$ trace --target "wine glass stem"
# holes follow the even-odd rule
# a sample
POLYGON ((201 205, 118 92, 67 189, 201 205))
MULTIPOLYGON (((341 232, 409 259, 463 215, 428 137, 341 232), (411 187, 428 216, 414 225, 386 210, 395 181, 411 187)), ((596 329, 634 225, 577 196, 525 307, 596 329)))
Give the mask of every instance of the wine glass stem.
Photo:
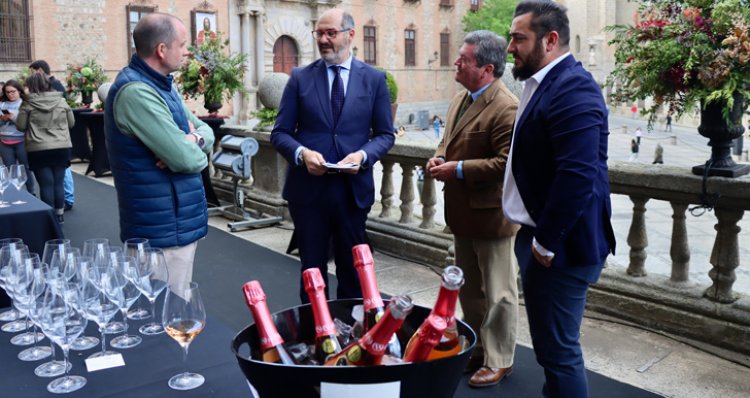
POLYGON ((105 327, 100 325, 99 330, 101 334, 102 352, 103 354, 106 350, 106 346, 105 327))
POLYGON ((127 308, 122 308, 121 311, 123 318, 124 327, 123 336, 127 336, 128 332, 128 325, 127 308))
POLYGON ((183 357, 184 373, 187 373, 188 371, 188 367, 187 360, 189 347, 190 343, 185 343, 187 344, 182 345, 183 351, 183 357))
POLYGON ((51 359, 53 362, 56 361, 56 352, 54 342, 53 344, 52 339, 50 339, 51 354, 51 359))
POLYGON ((64 354, 64 368, 65 376, 67 379, 69 372, 68 363, 69 351, 69 347, 67 344, 63 346, 61 346, 64 354))
POLYGON ((36 324, 34 324, 33 329, 34 344, 34 348, 36 348, 38 343, 37 327, 36 324))
POLYGON ((156 321, 156 317, 155 306, 156 298, 152 299, 149 299, 149 301, 151 305, 151 311, 153 322, 154 324, 158 323, 156 321))

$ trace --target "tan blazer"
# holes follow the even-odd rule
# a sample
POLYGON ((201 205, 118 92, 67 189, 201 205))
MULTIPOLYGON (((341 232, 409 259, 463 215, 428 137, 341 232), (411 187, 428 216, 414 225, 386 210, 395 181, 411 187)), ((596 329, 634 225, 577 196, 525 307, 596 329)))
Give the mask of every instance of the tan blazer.
POLYGON ((451 102, 448 111, 444 136, 435 153, 435 157, 443 157, 448 161, 463 161, 463 181, 458 179, 447 181, 444 189, 446 222, 456 236, 480 239, 492 239, 514 235, 519 227, 510 223, 504 218, 502 208, 502 189, 506 163, 510 147, 513 125, 518 104, 518 100, 508 89, 500 79, 496 79, 466 111, 457 123, 456 119, 463 103, 468 97, 468 92, 463 91, 455 96, 451 102))

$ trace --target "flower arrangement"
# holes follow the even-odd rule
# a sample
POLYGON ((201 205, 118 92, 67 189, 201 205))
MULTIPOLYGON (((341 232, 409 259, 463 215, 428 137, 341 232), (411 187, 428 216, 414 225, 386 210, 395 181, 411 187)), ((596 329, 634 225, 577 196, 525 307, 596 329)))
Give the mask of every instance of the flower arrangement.
POLYGON ((641 0, 634 25, 620 25, 610 26, 606 29, 616 34, 610 44, 615 46, 615 68, 608 80, 614 87, 613 99, 622 102, 652 98, 653 104, 642 112, 649 116, 649 127, 655 122, 657 113, 663 105, 679 117, 685 112, 694 110, 696 105, 721 104, 724 117, 728 119, 737 94, 750 99, 750 0, 641 0))
POLYGON ((222 40, 222 34, 218 33, 216 37, 208 37, 199 45, 190 47, 191 55, 188 62, 183 65, 176 80, 179 85, 185 98, 195 98, 202 96, 206 105, 218 103, 220 107, 222 100, 231 98, 236 92, 245 92, 243 80, 246 69, 246 54, 227 54, 227 42, 222 40))
POLYGON ((73 99, 77 98, 78 94, 81 94, 83 104, 90 104, 92 101, 92 93, 96 91, 99 86, 109 80, 102 67, 97 63, 95 59, 91 58, 81 65, 75 64, 68 64, 66 69, 67 75, 66 79, 67 85, 66 91, 68 99, 73 99))

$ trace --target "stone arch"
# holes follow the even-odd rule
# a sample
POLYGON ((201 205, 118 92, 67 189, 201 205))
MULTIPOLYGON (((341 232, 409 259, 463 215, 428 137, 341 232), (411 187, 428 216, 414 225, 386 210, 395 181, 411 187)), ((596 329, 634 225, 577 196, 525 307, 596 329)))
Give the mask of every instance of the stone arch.
POLYGON ((264 38, 264 68, 267 72, 273 70, 273 48, 277 40, 283 36, 287 36, 294 40, 299 52, 298 55, 298 61, 299 65, 305 65, 312 62, 314 56, 313 41, 310 28, 305 25, 305 20, 298 18, 282 18, 266 26, 264 38))

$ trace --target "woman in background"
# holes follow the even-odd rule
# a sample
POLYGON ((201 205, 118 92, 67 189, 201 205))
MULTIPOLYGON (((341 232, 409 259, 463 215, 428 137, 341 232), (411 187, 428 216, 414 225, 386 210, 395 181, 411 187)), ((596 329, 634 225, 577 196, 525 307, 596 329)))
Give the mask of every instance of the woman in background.
POLYGON ((34 180, 33 176, 29 171, 29 165, 24 140, 24 133, 17 126, 16 122, 19 111, 25 95, 23 88, 17 80, 10 80, 4 83, 2 90, 3 97, 0 103, 0 156, 4 164, 9 167, 15 163, 23 164, 27 170, 27 177, 26 188, 29 193, 34 194, 34 180))
POLYGON ((18 129, 25 132, 26 146, 28 153, 30 167, 34 172, 40 187, 40 196, 43 201, 55 209, 59 222, 63 224, 64 200, 64 192, 63 183, 65 170, 69 165, 72 145, 69 130, 74 124, 74 117, 72 111, 64 99, 61 93, 53 89, 47 77, 42 74, 32 74, 26 81, 28 92, 27 98, 21 107, 16 122, 18 129))

